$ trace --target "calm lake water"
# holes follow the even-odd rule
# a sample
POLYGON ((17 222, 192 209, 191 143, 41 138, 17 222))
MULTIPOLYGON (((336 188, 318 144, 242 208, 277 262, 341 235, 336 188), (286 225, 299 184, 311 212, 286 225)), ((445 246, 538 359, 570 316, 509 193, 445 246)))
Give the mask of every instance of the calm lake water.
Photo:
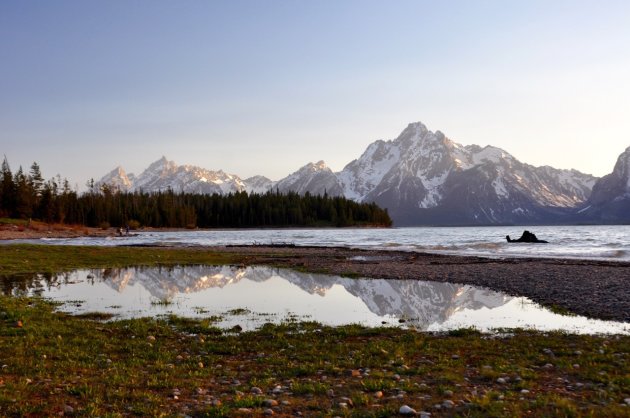
POLYGON ((400 326, 429 331, 442 331, 472 326, 484 331, 500 328, 524 328, 542 330, 562 330, 574 333, 599 333, 630 334, 630 324, 554 314, 524 297, 513 297, 486 289, 463 285, 420 281, 353 279, 324 275, 302 273, 291 270, 262 267, 239 268, 226 266, 183 266, 171 268, 139 268, 83 270, 46 277, 39 275, 27 280, 23 279, 3 282, 3 292, 15 295, 38 295, 64 302, 60 309, 71 313, 106 312, 115 314, 117 318, 126 318, 174 314, 189 317, 221 316, 216 325, 227 329, 239 324, 243 329, 255 329, 268 322, 277 323, 294 320, 312 320, 333 326, 356 323, 368 326, 400 326))
POLYGON ((33 240, 27 241, 57 245, 102 245, 106 246, 135 245, 196 246, 289 243, 297 245, 354 247, 358 248, 387 249, 452 254, 474 255, 493 257, 550 257, 630 261, 630 226, 551 226, 523 227, 514 226, 510 227, 483 227, 431 228, 427 227, 380 229, 276 229, 254 230, 218 230, 163 232, 139 232, 137 236, 129 237, 54 239, 33 240), (517 239, 525 229, 535 233, 539 239, 547 240, 550 244, 508 244, 505 239, 506 234, 517 239))

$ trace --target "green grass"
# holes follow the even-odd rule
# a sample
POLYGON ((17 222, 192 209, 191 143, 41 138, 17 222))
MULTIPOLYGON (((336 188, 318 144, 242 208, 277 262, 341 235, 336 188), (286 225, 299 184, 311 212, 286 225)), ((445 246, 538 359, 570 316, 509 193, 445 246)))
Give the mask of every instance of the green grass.
MULTIPOLYGON (((39 298, 0 297, 0 416, 57 416, 70 406, 76 416, 170 416, 215 417, 244 415, 238 409, 247 407, 254 416, 262 414, 266 397, 291 403, 274 407, 277 415, 333 416, 382 417, 395 415, 402 404, 431 412, 433 416, 627 416, 630 408, 619 405, 630 396, 630 336, 588 336, 508 330, 490 337, 470 328, 436 335, 388 327, 370 329, 355 325, 332 328, 311 321, 289 320, 279 325, 267 324, 255 332, 226 332, 216 327, 220 317, 193 319, 170 316, 161 318, 109 321, 109 314, 89 313, 79 317, 53 312, 57 304, 39 298), (455 403, 454 409, 438 409, 434 407, 448 399, 455 403), (263 395, 252 395, 251 386, 261 387, 263 395), (339 408, 339 402, 351 404, 348 409, 339 408), (278 386, 283 388, 279 395, 271 391, 278 386)), ((0 252, 0 281, 83 268, 109 268, 133 266, 149 266, 249 264, 246 256, 196 249, 114 248, 7 245, 0 252)))
POLYGON ((219 253, 197 249, 118 247, 57 246, 12 244, 2 246, 0 253, 0 277, 33 273, 55 273, 84 268, 115 268, 131 266, 170 266, 192 264, 219 265, 242 263, 244 258, 235 254, 219 253))
POLYGON ((297 410, 307 416, 388 416, 405 403, 417 410, 429 410, 433 416, 625 416, 628 407, 619 406, 630 394, 630 336, 586 336, 513 330, 504 336, 489 337, 467 330, 436 335, 393 328, 368 329, 356 325, 332 328, 313 322, 267 324, 256 332, 226 333, 215 327, 211 318, 195 320, 173 316, 157 319, 143 319, 103 322, 53 312, 56 305, 43 299, 0 297, 0 411, 3 416, 54 416, 70 405, 78 416, 175 416, 183 411, 190 416, 239 416, 238 408, 249 408, 254 415, 262 415, 265 399, 287 400, 291 405, 274 407, 277 414, 293 415, 297 410), (433 408, 448 398, 456 404, 451 410, 433 408), (348 410, 336 407, 343 397, 352 400, 348 410), (251 386, 261 387, 263 395, 251 394, 251 386), (271 393, 277 385, 283 388, 280 394, 271 393), (361 369, 361 376, 352 375, 352 370, 361 369), (24 323, 20 329, 14 325, 18 319, 24 323), (383 391, 383 397, 374 396, 377 391, 383 391), (543 367, 552 362, 553 368, 543 367))

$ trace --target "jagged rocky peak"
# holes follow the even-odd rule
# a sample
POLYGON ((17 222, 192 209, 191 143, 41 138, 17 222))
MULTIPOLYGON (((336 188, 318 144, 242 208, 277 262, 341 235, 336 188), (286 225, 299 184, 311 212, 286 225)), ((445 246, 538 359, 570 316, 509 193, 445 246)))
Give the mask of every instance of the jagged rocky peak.
POLYGON ((608 174, 597 181, 593 187, 592 192, 588 200, 578 212, 582 216, 581 220, 589 222, 614 224, 617 223, 628 223, 630 220, 630 146, 618 157, 612 173, 608 174))
POLYGON ((257 175, 243 180, 245 187, 246 192, 250 194, 253 193, 259 194, 263 194, 273 189, 275 182, 264 176, 260 175, 257 175))
POLYGON ((149 167, 142 173, 159 173, 162 175, 166 175, 171 172, 177 169, 177 165, 174 161, 170 161, 164 156, 153 163, 149 165, 149 167))
POLYGON ((311 162, 306 165, 299 170, 305 170, 313 172, 316 172, 326 170, 330 170, 327 166, 325 162, 323 160, 317 161, 319 162, 313 163, 311 162))
POLYGON ((124 191, 128 191, 132 186, 133 174, 127 175, 124 169, 120 166, 118 166, 109 173, 102 177, 96 184, 99 187, 103 185, 107 185, 112 188, 116 190, 124 191))
POLYGON ((287 192, 292 191, 301 194, 308 192, 312 194, 325 194, 337 196, 343 194, 343 190, 336 174, 321 160, 316 163, 308 163, 295 172, 275 183, 274 186, 281 192, 287 192))
POLYGON ((614 168, 613 173, 615 175, 626 182, 626 190, 630 192, 630 147, 628 147, 618 158, 614 168))

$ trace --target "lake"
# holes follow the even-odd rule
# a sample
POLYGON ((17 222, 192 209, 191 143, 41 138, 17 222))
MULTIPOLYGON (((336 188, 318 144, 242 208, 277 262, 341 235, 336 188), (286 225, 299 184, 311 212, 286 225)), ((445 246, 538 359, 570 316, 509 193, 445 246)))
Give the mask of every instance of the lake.
POLYGON ((130 245, 194 246, 270 244, 277 243, 288 243, 304 246, 336 246, 373 249, 390 249, 447 254, 471 255, 491 257, 549 257, 625 261, 630 261, 630 225, 620 226, 551 226, 521 227, 517 226, 485 227, 419 227, 380 229, 273 229, 229 230, 202 230, 163 232, 138 232, 137 236, 125 237, 22 240, 13 242, 32 242, 56 245, 92 245, 107 246, 130 245), (506 234, 517 239, 525 229, 535 233, 539 239, 547 240, 550 244, 508 244, 505 239, 506 234))

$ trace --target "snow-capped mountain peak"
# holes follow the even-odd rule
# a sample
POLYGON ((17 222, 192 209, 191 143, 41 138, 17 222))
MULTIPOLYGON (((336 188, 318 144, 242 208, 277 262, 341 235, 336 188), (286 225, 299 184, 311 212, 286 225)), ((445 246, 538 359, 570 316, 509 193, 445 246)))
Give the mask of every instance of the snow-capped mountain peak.
MULTIPOLYGON (((360 157, 347 164, 342 171, 335 173, 322 161, 308 163, 283 179, 274 182, 262 176, 255 176, 243 181, 238 176, 193 166, 179 166, 165 157, 153 162, 138 178, 128 175, 126 181, 120 171, 110 173, 100 181, 106 183, 121 184, 121 190, 136 190, 153 191, 169 189, 177 192, 208 193, 227 193, 241 191, 264 193, 270 191, 339 195, 361 202, 375 202, 388 210, 397 225, 437 224, 441 225, 474 224, 563 222, 559 218, 572 209, 582 205, 591 194, 597 178, 574 170, 560 170, 549 167, 535 167, 521 162, 504 150, 495 146, 463 145, 453 141, 440 131, 431 132, 422 122, 409 123, 395 140, 378 140, 368 145, 360 157)), ((614 175, 615 193, 619 182, 623 182, 624 193, 630 195, 630 147, 617 162, 614 175)))
POLYGON ((285 178, 275 183, 274 187, 282 192, 292 191, 301 194, 308 192, 314 194, 342 195, 343 191, 337 177, 327 165, 321 160, 316 163, 309 163, 299 169, 285 178))
POLYGON ((133 174, 127 175, 124 169, 120 166, 118 166, 96 183, 96 186, 100 188, 101 186, 106 185, 115 190, 124 192, 129 191, 132 186, 133 180, 134 179, 133 174))
MULTIPOLYGON (((137 178, 129 176, 129 184, 124 191, 149 191, 147 192, 170 190, 178 192, 214 194, 212 193, 224 194, 242 191, 247 188, 238 176, 228 174, 221 170, 213 171, 190 165, 184 165, 180 166, 164 157, 150 164, 137 178)), ((99 183, 110 184, 115 182, 109 174, 99 181, 99 183)))

